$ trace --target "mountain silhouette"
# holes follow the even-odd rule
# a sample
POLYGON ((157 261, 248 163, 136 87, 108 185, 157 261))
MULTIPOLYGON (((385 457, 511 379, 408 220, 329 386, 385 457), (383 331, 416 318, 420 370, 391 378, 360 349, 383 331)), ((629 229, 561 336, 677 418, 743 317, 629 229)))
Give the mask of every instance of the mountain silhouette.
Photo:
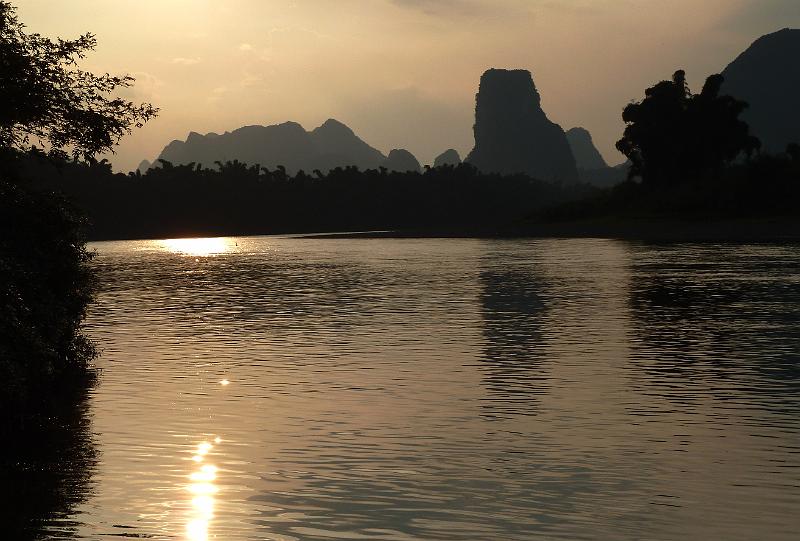
POLYGON ((384 167, 390 171, 403 172, 421 172, 421 166, 418 160, 408 151, 404 149, 393 149, 382 165, 384 167))
POLYGON ((439 167, 447 165, 456 166, 461 164, 461 158, 458 152, 453 149, 449 149, 436 157, 433 166, 435 167, 439 167))
POLYGON ((626 163, 613 167, 609 166, 595 146, 589 131, 579 126, 566 131, 566 136, 577 164, 580 181, 600 187, 608 187, 624 181, 627 177, 627 172, 630 164, 626 163))
POLYGON ((541 99, 529 71, 490 69, 481 78, 479 91, 476 97, 475 146, 465 161, 472 164, 483 172, 508 174, 523 173, 539 179, 574 182, 578 180, 577 166, 564 131, 560 126, 550 121, 541 107, 541 99))
POLYGON ((142 174, 144 174, 152 167, 152 163, 149 161, 145 159, 146 160, 142 160, 136 170, 142 174))
POLYGON ((158 158, 176 164, 195 163, 210 167, 217 161, 223 162, 235 160, 272 169, 283 165, 291 175, 302 169, 308 172, 318 169, 325 172, 339 166, 356 166, 362 169, 376 169, 388 158, 360 139, 350 128, 338 121, 331 119, 309 133, 300 124, 293 122, 267 126, 256 125, 243 127, 223 134, 210 133, 205 136, 192 131, 185 141, 175 140, 165 147, 158 158))
POLYGON ((576 162, 578 169, 591 170, 609 167, 595 146, 589 131, 580 127, 576 127, 566 131, 566 136, 576 162))
POLYGON ((386 158, 381 152, 372 147, 356 136, 350 128, 336 120, 330 119, 310 133, 311 139, 317 150, 318 169, 325 171, 340 166, 354 165, 363 170, 378 168, 386 158))
POLYGON ((786 29, 760 37, 722 72, 724 78, 723 93, 748 102, 750 106, 741 117, 751 126, 751 133, 761 140, 763 150, 771 152, 784 152, 789 143, 800 142, 800 109, 795 102, 800 94, 800 29, 786 29))

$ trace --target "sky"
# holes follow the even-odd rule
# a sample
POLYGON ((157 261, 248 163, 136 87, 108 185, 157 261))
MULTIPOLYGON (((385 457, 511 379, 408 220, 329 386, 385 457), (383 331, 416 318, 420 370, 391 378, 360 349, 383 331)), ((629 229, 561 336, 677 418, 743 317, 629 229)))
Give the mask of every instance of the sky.
POLYGON ((589 130, 605 159, 613 165, 624 160, 613 148, 623 129, 620 110, 632 100, 641 99, 645 88, 685 68, 691 86, 698 91, 708 74, 719 72, 761 35, 787 27, 800 27, 800 4, 795 0, 116 0, 16 0, 18 15, 29 31, 53 37, 73 38, 88 31, 98 36, 98 47, 80 66, 92 71, 134 75, 138 83, 121 94, 133 100, 150 102, 161 109, 159 117, 124 140, 111 158, 116 170, 130 171, 143 159, 154 160, 166 144, 175 139, 184 140, 190 131, 222 133, 246 125, 297 121, 310 130, 332 117, 345 123, 367 142, 385 153, 394 148, 408 148, 423 164, 450 147, 465 155, 473 147, 474 100, 481 74, 490 67, 530 69, 548 117, 566 130, 577 125, 589 130))

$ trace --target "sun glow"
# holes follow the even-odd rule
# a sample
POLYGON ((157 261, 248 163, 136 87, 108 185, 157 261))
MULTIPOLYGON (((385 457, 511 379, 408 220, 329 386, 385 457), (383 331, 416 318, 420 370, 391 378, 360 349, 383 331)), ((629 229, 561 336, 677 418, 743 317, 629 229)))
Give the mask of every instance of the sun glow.
MULTIPOLYGON (((214 483, 217 477, 217 467, 210 464, 204 464, 189 475, 190 482, 186 487, 191 499, 191 509, 186 528, 186 534, 189 541, 207 541, 209 537, 209 527, 214 516, 215 496, 218 492, 218 488, 214 483)), ((212 450, 213 444, 205 441, 198 444, 193 459, 197 462, 202 462, 204 457, 212 450)), ((216 438, 216 443, 222 440, 216 438)))
POLYGON ((205 465, 198 471, 191 474, 190 479, 197 483, 210 483, 216 479, 216 468, 211 465, 205 465))
POLYGON ((222 254, 228 252, 234 244, 233 240, 228 238, 189 238, 185 239, 168 239, 159 241, 161 247, 169 251, 189 256, 202 257, 207 257, 213 255, 222 254))

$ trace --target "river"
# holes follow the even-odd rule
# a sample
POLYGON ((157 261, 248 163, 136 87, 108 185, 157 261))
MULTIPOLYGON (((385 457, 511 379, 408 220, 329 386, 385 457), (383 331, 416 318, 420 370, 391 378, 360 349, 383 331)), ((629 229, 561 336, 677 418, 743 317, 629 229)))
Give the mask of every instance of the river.
POLYGON ((43 517, 41 531, 46 539, 315 540, 347 539, 392 540, 791 540, 800 532, 800 248, 796 245, 677 244, 655 245, 609 240, 419 240, 252 237, 188 240, 93 243, 102 287, 88 317, 87 332, 102 347, 100 380, 87 403, 81 437, 71 440, 64 463, 82 473, 66 480, 68 497, 43 517))

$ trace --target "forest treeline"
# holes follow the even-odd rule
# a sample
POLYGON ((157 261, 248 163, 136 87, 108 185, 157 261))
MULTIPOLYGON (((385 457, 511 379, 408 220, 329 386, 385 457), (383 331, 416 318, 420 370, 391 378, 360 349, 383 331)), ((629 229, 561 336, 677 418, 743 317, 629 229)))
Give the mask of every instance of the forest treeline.
POLYGON ((722 93, 724 78, 718 74, 710 76, 699 93, 691 92, 683 70, 677 70, 671 78, 646 89, 644 99, 629 104, 622 110, 626 128, 616 147, 631 163, 628 181, 584 200, 568 202, 536 214, 535 220, 581 220, 602 218, 726 219, 800 217, 800 145, 789 142, 784 153, 772 154, 761 151, 762 144, 740 117, 749 106, 746 102, 722 93))
POLYGON ((27 155, 25 176, 37 191, 61 193, 87 216, 87 235, 92 239, 167 238, 193 236, 403 230, 413 233, 435 233, 465 235, 517 235, 535 232, 535 222, 609 218, 632 219, 719 219, 796 217, 800 214, 800 149, 792 144, 783 155, 757 153, 749 158, 651 180, 636 177, 611 188, 603 189, 583 184, 560 184, 533 179, 524 175, 483 174, 468 164, 428 168, 423 172, 395 173, 384 169, 362 171, 354 167, 290 175, 282 168, 271 170, 234 161, 207 167, 201 164, 173 165, 166 161, 145 172, 113 173, 108 161, 53 161, 52 157, 27 155))
POLYGON ((176 165, 162 160, 144 173, 114 174, 108 161, 88 156, 56 159, 41 152, 27 153, 25 174, 40 191, 63 193, 88 214, 90 238, 105 239, 390 230, 467 235, 526 234, 532 221, 589 220, 600 217, 623 218, 726 218, 796 216, 800 197, 800 146, 791 143, 783 154, 772 155, 760 152, 761 143, 740 117, 749 104, 721 92, 724 79, 720 74, 708 77, 699 93, 692 93, 682 69, 646 90, 643 100, 629 104, 622 110, 626 128, 616 147, 630 160, 630 180, 607 190, 587 185, 546 182, 521 174, 485 174, 469 164, 428 168, 423 172, 393 172, 384 168, 364 170, 348 167, 291 175, 282 167, 272 170, 236 161, 176 165))
POLYGON ((325 173, 318 170, 310 174, 300 171, 291 177, 283 167, 272 170, 235 161, 215 164, 211 168, 200 164, 174 165, 165 161, 144 173, 114 174, 107 161, 65 161, 54 163, 51 157, 28 157, 25 176, 40 190, 62 192, 87 213, 91 238, 106 239, 287 233, 331 232, 400 229, 418 230, 437 229, 481 233, 502 229, 526 217, 531 211, 591 196, 600 190, 587 185, 564 185, 536 180, 524 175, 483 174, 468 164, 428 168, 423 172, 392 172, 382 168, 362 171, 354 167, 337 168, 325 173))
MULTIPOLYGON (((800 218, 800 150, 793 146, 784 154, 760 154, 740 163, 732 164, 716 172, 685 176, 673 182, 653 184, 631 180, 600 191, 589 197, 568 202, 533 212, 527 224, 543 222, 586 221, 605 219, 635 221, 682 220, 707 222, 717 220, 800 218)), ((635 227, 630 234, 636 235, 635 227)))

